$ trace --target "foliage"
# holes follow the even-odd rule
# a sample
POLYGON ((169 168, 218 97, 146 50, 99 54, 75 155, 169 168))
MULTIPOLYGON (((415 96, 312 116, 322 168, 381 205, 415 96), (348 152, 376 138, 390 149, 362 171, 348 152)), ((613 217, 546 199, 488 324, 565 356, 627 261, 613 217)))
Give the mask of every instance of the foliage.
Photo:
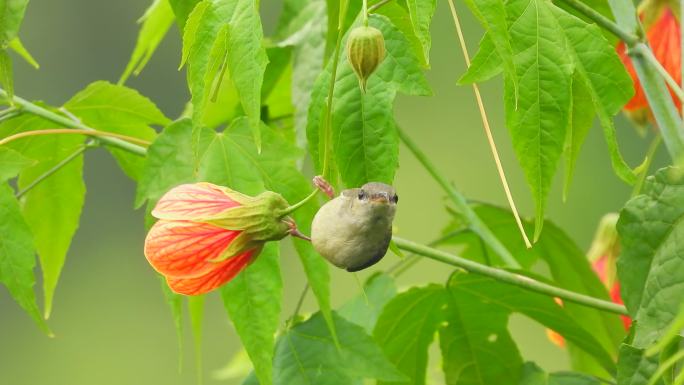
MULTIPOLYGON (((364 292, 339 307, 332 301, 330 267, 306 239, 292 241, 319 309, 313 314, 294 314, 282 325, 283 284, 279 243, 269 242, 253 263, 217 291, 253 368, 244 384, 427 384, 431 361, 440 361, 446 385, 595 385, 607 379, 620 385, 670 384, 675 380, 679 349, 684 297, 684 225, 684 178, 673 143, 679 134, 662 125, 670 97, 654 64, 635 57, 642 81, 674 163, 645 180, 651 156, 636 170, 626 164, 618 147, 613 118, 633 95, 632 81, 615 50, 612 33, 635 50, 648 50, 636 33, 636 11, 629 5, 610 4, 619 23, 614 24, 605 3, 570 0, 466 0, 466 4, 485 30, 478 51, 459 83, 481 83, 502 73, 506 122, 515 152, 535 202, 534 221, 522 220, 523 231, 534 232, 535 246, 527 249, 511 211, 482 203, 469 204, 428 161, 420 160, 459 208, 444 208, 452 215, 435 247, 419 254, 453 266, 448 281, 400 287, 398 277, 421 257, 404 256, 390 272, 373 274, 365 283, 364 292), (563 230, 546 219, 545 207, 558 165, 564 158, 564 197, 568 193, 578 155, 596 116, 601 125, 614 173, 628 184, 636 184, 635 196, 624 205, 618 225, 623 249, 617 267, 626 309, 614 303, 583 252, 563 230), (516 313, 560 334, 565 339, 572 371, 550 373, 524 358, 508 322, 516 313), (635 321, 627 336, 617 314, 627 312, 635 321), (443 253, 445 248, 455 249, 464 259, 443 253), (438 348, 440 357, 429 357, 438 348)), ((72 239, 78 228, 87 189, 83 180, 84 152, 104 147, 137 186, 134 206, 150 212, 169 189, 184 183, 211 182, 251 196, 272 190, 293 205, 280 219, 292 219, 300 233, 307 235, 322 201, 312 194, 311 178, 321 173, 339 190, 374 182, 392 184, 399 169, 400 141, 419 158, 424 156, 403 132, 400 136, 394 112, 397 96, 428 97, 432 92, 425 73, 430 67, 431 21, 439 4, 434 0, 286 0, 273 36, 264 36, 259 0, 153 0, 139 21, 141 31, 117 85, 96 80, 58 108, 14 96, 13 55, 38 66, 18 37, 28 0, 0 0, 0 212, 0 283, 46 334, 51 334, 47 322, 72 239), (180 59, 191 96, 183 116, 170 119, 151 100, 125 84, 131 76, 139 76, 174 24, 179 27, 180 59), (350 30, 365 23, 382 31, 386 55, 363 91, 343 50, 350 30), (34 291, 36 256, 41 270, 43 315, 34 291)), ((199 368, 206 297, 186 298, 163 287, 181 343, 187 306, 199 368)), ((456 10, 448 0, 460 34, 456 10)), ((147 214, 147 227, 155 220, 147 214)))

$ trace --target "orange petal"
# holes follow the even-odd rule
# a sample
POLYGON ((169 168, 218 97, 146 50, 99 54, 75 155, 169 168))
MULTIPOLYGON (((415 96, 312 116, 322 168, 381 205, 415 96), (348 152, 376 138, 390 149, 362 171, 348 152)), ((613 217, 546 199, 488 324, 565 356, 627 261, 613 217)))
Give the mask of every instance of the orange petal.
POLYGON ((217 264, 217 268, 210 272, 200 277, 184 279, 176 279, 167 277, 167 282, 172 291, 177 293, 187 295, 199 295, 209 292, 226 283, 233 278, 247 266, 249 265, 259 252, 260 248, 250 250, 244 253, 228 259, 217 264))
MULTIPOLYGON (((647 37, 655 56, 658 60, 672 77, 677 84, 681 84, 681 44, 680 25, 671 9, 665 6, 661 15, 657 22, 650 27, 647 33, 647 37)), ((678 111, 681 107, 681 102, 677 96, 670 90, 678 111)))
POLYGON ((167 192, 159 201, 156 206, 152 211, 152 215, 160 219, 198 220, 204 218, 212 217, 234 207, 240 206, 240 204, 229 197, 220 186, 215 185, 208 183, 196 183, 194 184, 184 184, 176 187, 167 192))
POLYGON ((144 253, 152 267, 163 275, 175 278, 191 278, 201 276, 217 268, 219 263, 209 261, 219 257, 228 246, 241 232, 239 231, 227 230, 211 224, 197 222, 160 220, 150 230, 145 241, 144 253))

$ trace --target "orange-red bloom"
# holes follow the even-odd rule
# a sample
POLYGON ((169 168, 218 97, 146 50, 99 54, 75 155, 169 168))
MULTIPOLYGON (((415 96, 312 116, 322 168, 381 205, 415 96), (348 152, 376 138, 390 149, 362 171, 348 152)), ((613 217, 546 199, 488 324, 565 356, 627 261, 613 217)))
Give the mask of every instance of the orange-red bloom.
POLYGON ((250 197, 226 188, 208 183, 178 185, 163 196, 152 211, 152 215, 160 219, 150 230, 145 241, 145 255, 152 267, 164 276, 171 289, 179 294, 194 295, 206 293, 226 283, 251 263, 262 249, 264 242, 283 238, 295 227, 289 218, 282 218, 281 212, 289 206, 278 193, 265 192, 255 197, 250 197))
MULTIPOLYGON (((656 58, 677 83, 681 85, 681 45, 680 22, 673 8, 666 1, 647 1, 640 7, 639 14, 646 31, 647 39, 656 58)), ((635 95, 624 107, 625 111, 638 122, 643 124, 648 120, 652 120, 652 115, 644 91, 641 86, 630 58, 627 54, 625 44, 621 41, 617 46, 617 51, 634 83, 635 95)), ((681 100, 670 90, 678 112, 681 108, 681 100)))

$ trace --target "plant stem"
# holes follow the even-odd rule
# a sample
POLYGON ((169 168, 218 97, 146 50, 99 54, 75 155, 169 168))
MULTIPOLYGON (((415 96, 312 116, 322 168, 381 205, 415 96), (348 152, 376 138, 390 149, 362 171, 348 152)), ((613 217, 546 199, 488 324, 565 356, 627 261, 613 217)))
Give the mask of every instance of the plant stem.
POLYGON ((302 306, 310 287, 308 281, 305 285, 299 298, 293 313, 291 317, 289 322, 290 326, 291 326, 297 316, 298 316, 302 306))
POLYGON ((39 176, 35 179, 27 186, 16 194, 16 198, 19 199, 40 183, 55 173, 82 154, 88 149, 93 147, 92 144, 85 144, 80 146, 76 151, 69 155, 61 161, 51 168, 44 173, 39 176))
POLYGON ((650 48, 646 44, 642 43, 637 43, 632 49, 634 53, 638 55, 642 55, 660 75, 680 100, 684 102, 684 93, 681 88, 679 84, 675 81, 669 73, 662 65, 655 56, 650 48))
POLYGON ((340 22, 338 26, 338 32, 332 65, 331 76, 327 98, 326 114, 323 137, 324 143, 324 154, 322 174, 324 178, 329 179, 330 158, 331 154, 332 126, 333 102, 334 90, 341 47, 343 37, 342 28, 342 16, 340 16, 340 22))
POLYGON ((394 236, 393 240, 399 248, 419 254, 431 259, 461 268, 469 272, 482 275, 528 290, 553 297, 557 297, 567 301, 605 311, 623 315, 628 315, 627 311, 624 306, 564 289, 535 280, 531 278, 504 270, 488 266, 439 250, 394 236))
MULTIPOLYGON (((98 131, 79 122, 68 118, 53 112, 28 101, 15 95, 12 100, 15 105, 19 106, 26 112, 38 116, 62 126, 70 128, 96 131, 98 131)), ((146 156, 146 148, 125 141, 117 138, 107 137, 102 137, 101 140, 104 144, 110 145, 127 151, 140 156, 146 156)), ((9 99, 7 92, 0 88, 0 96, 9 99)))
POLYGON ((368 25, 368 4, 368 0, 363 0, 362 6, 363 18, 363 25, 367 27, 368 25))
POLYGON ((681 350, 676 353, 660 364, 655 372, 650 379, 647 385, 655 385, 658 381, 666 372, 678 363, 684 356, 684 350, 681 350))
POLYGON ((493 250, 499 254, 508 267, 521 268, 517 261, 509 251, 490 230, 469 205, 465 197, 453 188, 443 175, 439 173, 435 167, 427 157, 401 128, 397 127, 400 138, 418 160, 433 178, 444 190, 455 205, 457 210, 465 217, 469 227, 489 245, 493 250))
MULTIPOLYGON (((412 253, 407 256, 396 263, 385 271, 385 274, 392 275, 397 278, 421 260, 421 256, 414 253, 412 253)), ((428 243, 427 246, 434 247, 451 238, 455 236, 473 230, 467 229, 460 229, 462 230, 457 230, 443 236, 428 243)))
POLYGON ((393 0, 383 0, 368 8, 368 13, 372 13, 376 11, 383 6, 391 2, 393 0))
POLYGON ((607 18, 584 3, 578 0, 560 0, 586 16, 600 26, 613 34, 623 41, 629 46, 633 46, 640 42, 640 40, 638 36, 627 31, 611 20, 607 18))
POLYGON ((293 205, 290 206, 285 209, 280 213, 280 217, 283 217, 288 215, 295 211, 313 199, 317 194, 320 190, 316 188, 306 197, 302 200, 293 205))
MULTIPOLYGON (((472 85, 486 135, 497 169, 505 194, 514 217, 519 230, 527 248, 531 248, 532 246, 526 234, 512 195, 498 152, 491 130, 483 101, 477 83, 473 83, 472 85)), ((465 62, 467 67, 471 67, 470 59, 461 26, 454 4, 453 0, 449 0, 449 3, 453 19, 457 32, 465 62)))
POLYGON ((147 146, 151 145, 149 141, 125 135, 102 131, 89 129, 88 130, 82 129, 45 129, 39 130, 25 131, 0 139, 0 145, 4 145, 18 139, 26 137, 57 134, 71 134, 86 135, 96 137, 107 137, 118 138, 130 142, 135 142, 147 146))

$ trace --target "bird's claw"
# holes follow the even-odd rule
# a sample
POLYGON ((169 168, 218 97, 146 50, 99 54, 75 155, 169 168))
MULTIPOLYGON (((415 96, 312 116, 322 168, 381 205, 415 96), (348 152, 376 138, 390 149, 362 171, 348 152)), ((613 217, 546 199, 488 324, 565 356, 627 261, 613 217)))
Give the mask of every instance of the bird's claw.
POLYGON ((333 199, 335 195, 333 187, 331 186, 329 182, 324 179, 323 176, 318 175, 320 176, 315 176, 313 179, 313 183, 315 187, 316 187, 324 193, 331 199, 333 199))

